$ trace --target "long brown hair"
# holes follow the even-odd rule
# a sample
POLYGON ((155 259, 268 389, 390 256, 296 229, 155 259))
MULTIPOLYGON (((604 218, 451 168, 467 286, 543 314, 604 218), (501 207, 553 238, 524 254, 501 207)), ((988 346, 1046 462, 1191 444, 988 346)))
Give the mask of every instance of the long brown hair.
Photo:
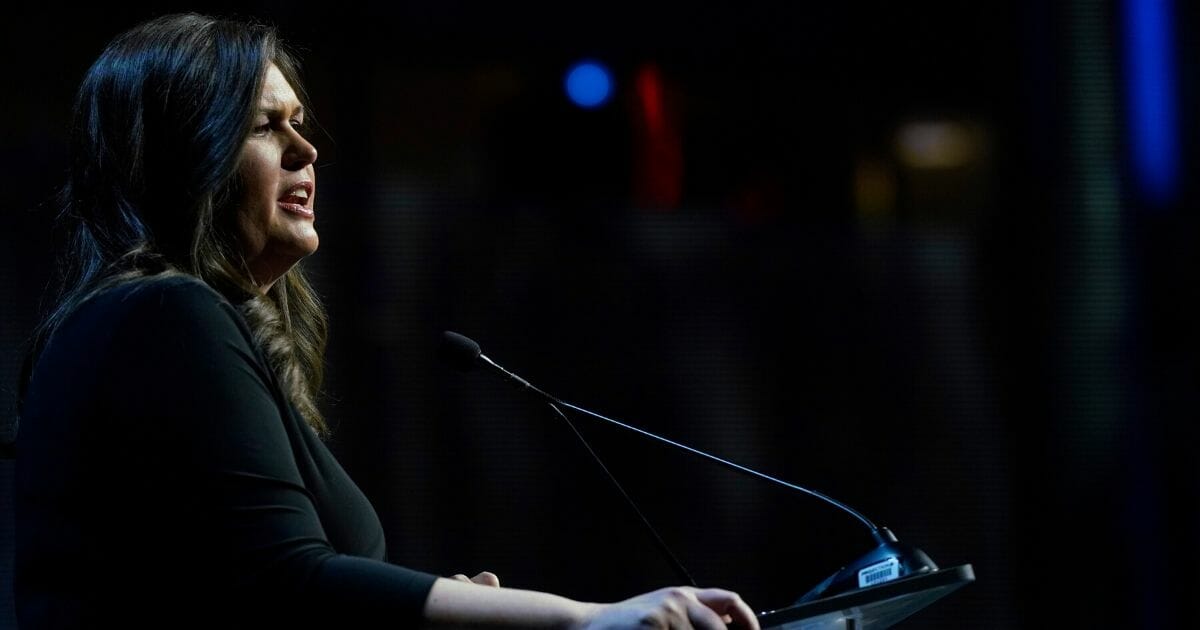
POLYGON ((297 264, 263 294, 255 287, 233 234, 237 160, 251 124, 266 70, 274 62, 309 110, 294 56, 286 50, 273 28, 262 24, 190 14, 167 15, 140 24, 113 39, 87 73, 77 94, 71 138, 71 169, 60 195, 60 225, 67 240, 60 257, 58 299, 36 332, 21 375, 18 414, 38 353, 68 314, 97 292, 118 283, 161 274, 186 273, 201 279, 237 305, 294 406, 319 435, 328 436, 328 426, 316 403, 322 380, 328 320, 319 298, 297 264))

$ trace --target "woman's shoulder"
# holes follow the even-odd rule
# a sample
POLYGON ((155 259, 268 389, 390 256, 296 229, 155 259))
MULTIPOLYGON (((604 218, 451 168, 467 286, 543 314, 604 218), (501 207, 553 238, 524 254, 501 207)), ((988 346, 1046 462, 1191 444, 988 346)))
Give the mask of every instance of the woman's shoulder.
POLYGON ((127 279, 102 288, 80 304, 78 311, 88 310, 126 315, 141 311, 160 311, 181 310, 198 314, 213 313, 227 308, 233 310, 228 300, 202 280, 189 274, 177 272, 167 272, 154 275, 127 279))
POLYGON ((59 333, 85 331, 89 336, 107 330, 109 334, 135 338, 144 338, 154 331, 193 329, 197 327, 211 329, 216 326, 229 331, 231 323, 235 328, 245 328, 240 315, 226 298, 199 278, 186 273, 168 272, 155 275, 123 280, 100 289, 79 304, 61 326, 59 333))
POLYGON ((179 272, 165 272, 150 276, 142 276, 121 281, 98 291, 96 297, 104 296, 121 303, 137 302, 157 299, 159 300, 192 296, 207 300, 226 301, 224 297, 202 280, 190 274, 179 272))
POLYGON ((150 384, 188 368, 192 361, 215 365, 240 360, 256 363, 251 334, 235 308, 219 293, 200 280, 190 276, 173 273, 121 281, 99 289, 79 304, 50 335, 31 365, 27 402, 36 410, 47 398, 61 395, 63 383, 72 383, 79 391, 88 391, 87 387, 118 390, 132 383, 150 384), (236 353, 232 358, 226 356, 231 349, 236 353))

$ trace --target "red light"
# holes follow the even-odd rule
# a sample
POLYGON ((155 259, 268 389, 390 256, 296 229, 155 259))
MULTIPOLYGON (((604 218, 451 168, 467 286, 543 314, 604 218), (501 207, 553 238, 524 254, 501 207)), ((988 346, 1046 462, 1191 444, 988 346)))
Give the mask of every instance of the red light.
POLYGON ((636 124, 635 135, 635 203, 645 208, 672 210, 678 207, 682 199, 683 160, 680 136, 658 67, 647 63, 638 70, 634 84, 640 116, 635 117, 636 124))

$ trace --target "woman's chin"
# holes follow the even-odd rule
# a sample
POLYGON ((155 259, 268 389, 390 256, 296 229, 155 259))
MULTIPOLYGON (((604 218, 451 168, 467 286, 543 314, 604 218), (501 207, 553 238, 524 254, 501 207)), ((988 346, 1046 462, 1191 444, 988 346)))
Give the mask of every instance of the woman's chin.
POLYGON ((318 247, 319 241, 315 236, 310 239, 295 243, 285 250, 276 250, 271 252, 263 251, 259 255, 247 260, 255 285, 265 292, 279 279, 305 258, 315 253, 318 247))

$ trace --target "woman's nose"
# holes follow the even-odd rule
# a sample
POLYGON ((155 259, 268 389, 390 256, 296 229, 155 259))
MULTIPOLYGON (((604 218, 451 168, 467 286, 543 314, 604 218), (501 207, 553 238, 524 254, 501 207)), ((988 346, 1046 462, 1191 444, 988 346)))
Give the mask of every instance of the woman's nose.
POLYGON ((299 170, 315 162, 318 156, 317 149, 305 138, 297 132, 292 131, 292 140, 284 154, 284 167, 290 170, 299 170))

